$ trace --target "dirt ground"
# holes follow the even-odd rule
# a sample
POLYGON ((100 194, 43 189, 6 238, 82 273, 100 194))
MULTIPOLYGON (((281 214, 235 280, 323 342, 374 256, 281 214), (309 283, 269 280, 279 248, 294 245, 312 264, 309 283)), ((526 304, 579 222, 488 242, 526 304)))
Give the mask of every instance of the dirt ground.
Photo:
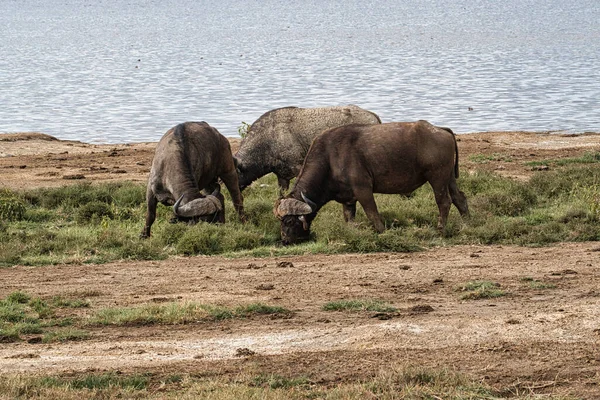
MULTIPOLYGON (((544 249, 501 246, 457 246, 407 254, 394 253, 296 256, 271 258, 178 257, 163 261, 114 263, 101 265, 17 266, 0 270, 0 298, 18 289, 40 296, 90 294, 91 309, 73 312, 90 313, 99 308, 179 301, 190 301, 234 306, 254 302, 283 306, 294 312, 285 318, 255 317, 250 319, 171 326, 112 327, 92 328, 90 340, 60 344, 20 343, 0 344, 0 372, 5 373, 73 373, 110 370, 187 372, 206 376, 235 376, 242 373, 275 373, 286 376, 307 376, 319 383, 328 384, 371 377, 381 371, 397 366, 449 367, 496 387, 512 388, 515 392, 569 394, 588 399, 600 397, 600 242, 558 244, 544 249), (398 308, 398 312, 384 315, 373 312, 328 312, 321 309, 326 302, 344 299, 381 299, 398 308), (472 280, 496 281, 508 295, 490 300, 462 300, 458 287, 472 280), (532 289, 524 278, 531 278, 556 287, 545 289, 532 289)), ((54 140, 42 134, 0 134, 0 186, 15 189, 63 185, 85 181, 99 182, 125 180, 144 182, 148 175, 155 143, 99 145, 54 140)), ((490 132, 458 135, 462 170, 487 169, 518 179, 527 179, 534 171, 523 163, 528 161, 580 156, 588 151, 600 151, 600 134, 568 135, 519 132, 490 132)), ((240 141, 231 140, 234 151, 240 141)))

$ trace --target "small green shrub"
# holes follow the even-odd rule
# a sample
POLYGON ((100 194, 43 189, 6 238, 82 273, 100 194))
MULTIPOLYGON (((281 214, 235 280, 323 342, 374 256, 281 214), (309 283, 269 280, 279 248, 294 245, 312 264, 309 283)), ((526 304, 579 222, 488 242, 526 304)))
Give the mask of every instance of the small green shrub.
POLYGON ((156 238, 157 236, 163 244, 165 246, 169 245, 169 246, 177 244, 188 230, 188 225, 181 223, 176 223, 174 224, 171 223, 167 224, 163 224, 159 229, 158 227, 154 229, 153 234, 156 238))
POLYGON ((105 217, 111 220, 114 216, 111 208, 108 204, 101 202, 97 201, 93 201, 82 206, 77 210, 76 217, 76 221, 80 224, 87 224, 85 223, 97 224, 105 217))
POLYGON ((19 198, 16 194, 6 189, 2 189, 0 192, 0 220, 9 221, 19 221, 25 218, 26 210, 27 210, 25 202, 19 198))
POLYGON ((21 304, 25 304, 29 302, 31 298, 32 297, 23 292, 19 291, 16 291, 11 293, 7 296, 5 301, 10 303, 21 304))
POLYGON ((236 307, 234 315, 238 317, 249 317, 253 315, 267 315, 284 314, 282 315, 290 314, 290 311, 282 307, 278 306, 270 306, 265 304, 259 303, 254 303, 244 306, 236 307))
POLYGON ((11 343, 16 342, 20 340, 20 336, 18 332, 13 329, 8 328, 4 328, 0 326, 0 343, 11 343))
POLYGON ((0 322, 9 323, 17 323, 25 321, 29 319, 28 317, 26 308, 21 304, 4 301, 0 305, 0 322))
POLYGON ((465 292, 467 292, 461 296, 461 299, 466 300, 473 300, 493 298, 500 297, 506 295, 506 292, 500 289, 499 290, 500 284, 488 281, 472 281, 460 286, 455 290, 465 292))
POLYGON ((510 181, 506 181, 504 186, 490 190, 471 199, 471 203, 473 207, 490 213, 497 216, 511 216, 513 217, 522 215, 527 212, 530 208, 536 204, 537 200, 535 193, 527 188, 524 184, 510 181))
POLYGON ((177 252, 187 255, 193 255, 197 254, 212 255, 221 252, 222 248, 221 235, 217 226, 206 223, 200 223, 186 231, 176 245, 177 252))
POLYGON ((112 201, 117 207, 135 208, 141 205, 144 205, 146 201, 146 189, 145 185, 137 184, 130 182, 123 182, 113 187, 115 188, 111 191, 112 201))
POLYGON ((246 137, 248 133, 249 129, 251 125, 243 121, 242 121, 240 126, 238 128, 238 133, 242 139, 246 137))
POLYGON ((29 307, 31 307, 39 316, 39 318, 50 318, 54 315, 54 311, 51 306, 48 305, 45 301, 38 297, 31 299, 28 303, 29 307))
POLYGON ((545 283, 543 282, 530 277, 524 277, 520 279, 520 281, 527 284, 529 288, 530 288, 534 290, 540 290, 551 289, 556 288, 556 285, 552 284, 545 283))

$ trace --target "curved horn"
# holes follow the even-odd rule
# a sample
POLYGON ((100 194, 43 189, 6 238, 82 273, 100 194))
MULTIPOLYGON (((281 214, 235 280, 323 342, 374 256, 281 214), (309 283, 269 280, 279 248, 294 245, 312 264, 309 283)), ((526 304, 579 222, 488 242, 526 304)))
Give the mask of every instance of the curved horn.
POLYGON ((178 210, 181 202, 184 196, 185 195, 181 195, 177 201, 175 203, 173 207, 173 208, 175 215, 178 215, 178 210))
POLYGON ((213 214, 221 210, 222 210, 222 205, 218 198, 214 195, 210 195, 203 198, 197 198, 183 205, 180 205, 183 195, 182 195, 173 207, 174 213, 180 217, 194 217, 196 216, 213 214))
POLYGON ((310 206, 312 210, 316 209, 317 207, 316 203, 307 198, 303 192, 301 192, 301 196, 305 203, 309 205, 310 206))
POLYGON ((311 206, 304 202, 291 198, 287 198, 279 201, 278 205, 276 205, 276 215, 279 217, 283 217, 287 215, 304 215, 312 213, 312 209, 311 206))

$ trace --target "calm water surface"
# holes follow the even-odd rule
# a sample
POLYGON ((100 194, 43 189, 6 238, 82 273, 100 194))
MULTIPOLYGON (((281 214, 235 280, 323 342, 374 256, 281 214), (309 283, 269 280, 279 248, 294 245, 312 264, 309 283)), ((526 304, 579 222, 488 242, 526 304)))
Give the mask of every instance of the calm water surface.
POLYGON ((205 120, 228 136, 236 136, 242 121, 250 123, 270 109, 292 105, 307 107, 354 103, 378 113, 384 122, 423 119, 452 128, 458 133, 495 130, 563 130, 571 132, 600 131, 600 2, 596 0, 472 0, 468 2, 448 0, 395 0, 376 2, 349 0, 246 1, 238 0, 170 1, 144 0, 0 0, 0 132, 39 131, 61 138, 96 143, 157 141, 169 127, 187 120, 205 120))

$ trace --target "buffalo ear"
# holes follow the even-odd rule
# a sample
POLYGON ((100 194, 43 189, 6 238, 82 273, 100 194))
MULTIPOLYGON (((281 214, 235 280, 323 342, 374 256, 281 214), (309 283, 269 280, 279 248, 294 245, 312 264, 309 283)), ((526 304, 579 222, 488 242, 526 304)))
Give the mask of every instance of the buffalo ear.
POLYGON ((302 222, 304 231, 308 231, 309 230, 308 225, 308 221, 307 223, 305 215, 301 215, 301 216, 297 218, 302 222))

